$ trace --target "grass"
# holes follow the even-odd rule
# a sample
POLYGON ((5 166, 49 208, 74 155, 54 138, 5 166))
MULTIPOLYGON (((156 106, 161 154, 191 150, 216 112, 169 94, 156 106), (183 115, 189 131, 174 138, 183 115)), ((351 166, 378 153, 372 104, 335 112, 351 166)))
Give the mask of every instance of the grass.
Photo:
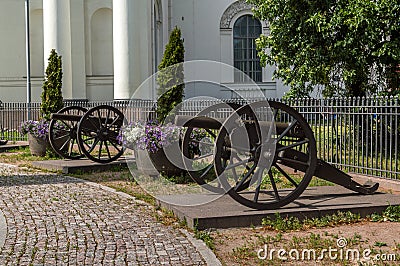
POLYGON ((264 218, 261 224, 267 228, 281 232, 284 232, 296 230, 305 230, 311 228, 320 228, 330 226, 334 226, 338 225, 347 224, 357 223, 366 220, 361 218, 359 214, 354 214, 350 212, 340 212, 340 211, 335 214, 312 218, 306 218, 303 220, 298 219, 297 217, 290 216, 282 217, 278 212, 273 219, 269 218, 264 218))
POLYGON ((198 230, 195 226, 194 233, 194 237, 203 241, 211 250, 215 251, 215 245, 214 238, 211 236, 210 231, 204 230, 198 230))
POLYGON ((257 235, 258 240, 257 242, 261 244, 271 244, 279 242, 282 240, 282 236, 283 236, 281 232, 280 232, 274 236, 266 235, 268 236, 257 235))
POLYGON ((377 240, 374 244, 374 246, 379 247, 387 246, 387 243, 378 241, 377 240))
POLYGON ((395 222, 400 222, 400 206, 390 206, 381 214, 375 214, 371 215, 370 220, 373 222, 382 222, 386 221, 395 222))
POLYGON ((332 215, 327 215, 320 217, 310 218, 306 218, 302 220, 296 217, 291 216, 287 216, 283 217, 278 213, 276 213, 274 218, 267 217, 262 219, 262 224, 265 228, 273 230, 280 232, 284 232, 300 230, 306 230, 312 228, 316 228, 331 227, 339 225, 348 224, 360 223, 365 221, 378 222, 390 221, 391 222, 400 222, 400 206, 390 206, 380 214, 373 214, 365 218, 361 218, 360 214, 355 214, 351 212, 338 212, 332 215))
POLYGON ((28 139, 29 138, 25 135, 26 136, 21 136, 19 132, 17 130, 13 130, 7 129, 9 130, 5 130, 1 133, 0 131, 0 139, 4 139, 9 140, 10 143, 16 143, 16 140, 14 139, 18 138, 22 139, 17 141, 27 141, 28 139))
POLYGON ((59 157, 55 155, 52 151, 48 150, 47 151, 45 156, 44 157, 36 156, 31 155, 29 148, 30 147, 20 147, 22 148, 12 149, 4 153, 0 153, 0 161, 6 163, 11 163, 20 165, 20 163, 29 165, 29 163, 33 161, 52 160, 60 159, 59 157))
POLYGON ((244 245, 234 248, 232 252, 233 258, 237 261, 239 261, 247 259, 249 257, 257 257, 257 254, 255 250, 256 250, 254 245, 252 245, 244 244, 244 245))

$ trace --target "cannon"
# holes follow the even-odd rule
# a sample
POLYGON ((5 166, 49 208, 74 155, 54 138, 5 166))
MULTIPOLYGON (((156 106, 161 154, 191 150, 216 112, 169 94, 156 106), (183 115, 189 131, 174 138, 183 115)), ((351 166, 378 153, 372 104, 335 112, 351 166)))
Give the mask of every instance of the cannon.
POLYGON ((85 108, 77 106, 69 106, 62 109, 57 113, 51 115, 51 121, 49 125, 49 141, 51 146, 56 153, 62 157, 68 159, 78 159, 85 157, 93 161, 100 163, 108 163, 117 160, 123 154, 125 149, 118 140, 120 130, 124 123, 124 116, 122 112, 112 106, 104 105, 100 105, 88 110, 85 108))
POLYGON ((259 101, 242 106, 222 103, 206 108, 194 117, 180 116, 175 117, 175 124, 188 128, 183 138, 182 151, 185 161, 185 166, 192 178, 206 189, 215 193, 227 193, 236 201, 248 207, 259 210, 276 209, 295 201, 307 187, 314 176, 344 187, 362 194, 373 194, 378 188, 380 184, 368 182, 362 185, 353 180, 350 176, 326 162, 317 158, 317 146, 313 132, 306 120, 299 112, 285 104, 273 101, 259 101), (193 156, 188 147, 191 142, 198 142, 211 148, 203 153, 193 156), (208 133, 208 141, 194 139, 192 132, 195 128, 204 128, 208 133), (232 109, 227 117, 220 118, 214 114, 223 113, 218 109, 227 109, 227 107, 232 109))
MULTIPOLYGON (((313 131, 303 116, 293 108, 283 103, 272 101, 260 101, 243 105, 232 103, 218 103, 208 107, 193 116, 176 114, 173 118, 176 125, 185 128, 180 144, 182 161, 186 170, 193 180, 211 193, 228 194, 239 203, 251 208, 261 210, 280 208, 296 200, 308 186, 313 176, 320 178, 362 194, 373 194, 379 187, 378 183, 359 184, 350 176, 326 162, 317 158, 317 146, 313 131), (199 140, 193 134, 196 129, 204 129, 206 137, 199 140), (200 150, 195 153, 189 148, 194 143, 200 150)), ((124 116, 118 109, 104 104, 88 110, 81 107, 67 107, 52 115, 49 131, 50 144, 58 155, 70 159, 78 159, 85 156, 95 162, 106 163, 116 160, 124 153, 125 148, 117 138, 125 121, 124 116)))

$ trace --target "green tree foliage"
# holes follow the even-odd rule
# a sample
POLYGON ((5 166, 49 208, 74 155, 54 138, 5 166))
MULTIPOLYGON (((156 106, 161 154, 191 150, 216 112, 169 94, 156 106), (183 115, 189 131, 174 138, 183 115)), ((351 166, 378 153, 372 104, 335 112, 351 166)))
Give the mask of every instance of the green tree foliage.
POLYGON ((63 107, 62 86, 62 58, 57 53, 54 49, 52 49, 48 61, 48 65, 46 69, 46 75, 45 80, 43 85, 43 89, 41 97, 42 102, 41 105, 41 114, 45 119, 49 120, 51 113, 55 113, 59 111, 63 107))
POLYGON ((399 93, 400 35, 400 2, 396 0, 246 0, 256 6, 254 10, 256 17, 268 21, 270 29, 270 36, 261 36, 256 42, 262 64, 276 64, 275 77, 282 78, 285 84, 292 86, 289 96, 308 96, 315 86, 320 87, 324 96, 340 95, 351 96, 363 96, 369 93, 375 93, 379 87, 387 94, 392 95, 399 93))
POLYGON ((163 58, 159 66, 159 72, 157 78, 157 82, 159 86, 158 91, 157 110, 156 110, 158 121, 163 122, 170 111, 183 101, 184 94, 184 79, 183 66, 185 49, 184 51, 184 42, 182 38, 180 29, 176 27, 170 34, 169 42, 166 46, 163 58))

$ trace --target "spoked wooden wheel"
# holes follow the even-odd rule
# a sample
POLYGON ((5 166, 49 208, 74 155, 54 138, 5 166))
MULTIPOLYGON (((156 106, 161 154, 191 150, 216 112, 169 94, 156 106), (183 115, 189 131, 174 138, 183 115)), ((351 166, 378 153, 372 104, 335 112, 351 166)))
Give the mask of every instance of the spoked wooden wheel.
POLYGON ((116 160, 124 153, 124 148, 118 139, 118 136, 121 128, 124 122, 124 116, 122 112, 113 107, 105 105, 100 105, 89 110, 81 119, 78 125, 78 143, 84 155, 90 160, 101 163, 108 163, 116 160))
POLYGON ((71 159, 80 159, 84 156, 81 151, 77 142, 77 125, 80 117, 81 117, 86 113, 87 109, 79 106, 69 106, 60 110, 57 114, 62 114, 75 116, 76 120, 64 120, 53 118, 49 125, 49 138, 50 144, 54 151, 60 156, 64 158, 71 159))
POLYGON ((222 130, 217 138, 215 162, 215 170, 219 177, 221 183, 231 197, 240 203, 248 207, 261 210, 268 209, 274 209, 284 206, 297 199, 306 188, 314 174, 317 164, 316 145, 313 133, 305 119, 294 109, 284 104, 276 102, 256 102, 250 106, 245 106, 236 111, 239 116, 248 116, 251 120, 242 119, 249 136, 250 141, 250 149, 244 151, 232 144, 227 147, 225 139, 232 137, 228 130, 222 130), (268 110, 268 106, 273 119, 269 121, 259 119, 263 109, 268 110), (231 157, 226 163, 221 156, 225 150, 230 150, 231 157), (236 177, 234 181, 228 172, 234 172, 236 177), (243 184, 249 183, 247 188, 243 190, 243 184), (270 126, 273 122, 274 128, 270 126))
POLYGON ((188 120, 184 127, 186 127, 182 148, 184 159, 185 168, 193 180, 207 190, 216 193, 225 193, 220 184, 215 173, 213 165, 214 161, 214 150, 215 142, 223 123, 240 105, 233 103, 220 103, 207 107, 196 115, 193 120, 205 117, 212 119, 212 124, 211 128, 207 128, 211 126, 205 122, 204 128, 196 128, 188 126, 191 123, 192 119, 188 120))

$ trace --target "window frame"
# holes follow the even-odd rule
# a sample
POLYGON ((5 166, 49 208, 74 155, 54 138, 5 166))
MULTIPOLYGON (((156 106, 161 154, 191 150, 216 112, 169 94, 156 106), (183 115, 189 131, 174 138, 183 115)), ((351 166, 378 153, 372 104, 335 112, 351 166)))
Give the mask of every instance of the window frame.
MULTIPOLYGON (((240 70, 250 77, 255 82, 260 84, 263 80, 263 68, 261 67, 260 60, 257 53, 255 41, 258 37, 263 31, 263 27, 260 21, 249 14, 244 14, 236 18, 232 28, 233 46, 233 64, 236 68, 240 70), (244 25, 245 34, 241 36, 244 25), (249 34, 251 33, 250 28, 253 27, 253 35, 249 34), (241 42, 242 44, 238 49, 237 44, 241 42), (238 57, 239 53, 243 56, 238 57), (253 22, 252 24, 249 22, 253 22), (243 49, 243 45, 245 46, 243 49)), ((234 76, 234 83, 244 83, 246 78, 239 74, 239 71, 235 71, 234 76)))

